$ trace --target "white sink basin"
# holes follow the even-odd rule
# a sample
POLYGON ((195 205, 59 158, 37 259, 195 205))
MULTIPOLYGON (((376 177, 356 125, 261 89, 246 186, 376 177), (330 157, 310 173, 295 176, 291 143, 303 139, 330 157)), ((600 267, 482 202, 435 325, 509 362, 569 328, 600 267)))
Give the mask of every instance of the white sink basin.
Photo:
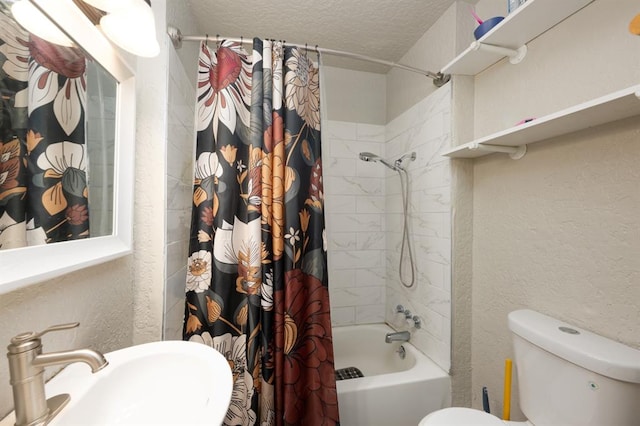
POLYGON ((53 426, 62 425, 138 425, 142 424, 165 425, 169 424, 184 425, 204 424, 216 425, 222 422, 230 402, 233 380, 228 362, 221 354, 211 347, 199 343, 180 341, 163 341, 134 346, 105 354, 110 365, 93 375, 85 363, 73 363, 46 384, 46 396, 50 397, 62 393, 71 394, 71 400, 49 424, 53 426))

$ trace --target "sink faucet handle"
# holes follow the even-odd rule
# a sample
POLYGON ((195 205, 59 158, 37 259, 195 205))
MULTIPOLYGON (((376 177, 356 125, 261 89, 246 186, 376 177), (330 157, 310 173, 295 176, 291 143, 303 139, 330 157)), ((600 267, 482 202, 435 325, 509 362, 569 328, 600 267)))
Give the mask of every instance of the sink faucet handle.
POLYGON ((44 335, 50 332, 71 329, 75 328, 79 326, 79 322, 72 322, 74 323, 69 323, 54 325, 49 327, 42 331, 38 333, 32 332, 27 332, 21 333, 15 336, 11 340, 11 344, 17 345, 38 339, 44 335))

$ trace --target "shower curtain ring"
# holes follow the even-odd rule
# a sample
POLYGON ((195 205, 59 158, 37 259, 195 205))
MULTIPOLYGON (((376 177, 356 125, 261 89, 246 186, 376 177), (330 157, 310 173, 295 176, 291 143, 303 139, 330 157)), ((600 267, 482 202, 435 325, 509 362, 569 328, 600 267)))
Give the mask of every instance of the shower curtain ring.
POLYGON ((208 44, 209 38, 208 34, 205 34, 205 44, 208 48, 208 44))
POLYGON ((319 53, 318 48, 318 43, 317 45, 316 43, 315 48, 316 53, 320 54, 319 53))
POLYGON ((243 37, 241 34, 240 40, 241 46, 244 42, 243 41, 243 37))

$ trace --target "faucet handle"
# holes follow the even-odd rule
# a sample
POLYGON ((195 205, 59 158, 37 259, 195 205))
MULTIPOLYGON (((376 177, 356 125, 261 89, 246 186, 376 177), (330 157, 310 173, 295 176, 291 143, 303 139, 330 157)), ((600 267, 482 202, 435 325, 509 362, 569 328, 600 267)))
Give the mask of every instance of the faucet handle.
POLYGON ((33 331, 21 333, 15 336, 11 340, 11 344, 16 345, 22 344, 38 339, 44 335, 50 332, 71 329, 75 328, 79 326, 79 322, 75 322, 73 323, 69 323, 54 325, 49 327, 42 331, 38 333, 33 332, 33 331))
POLYGON ((51 332, 55 331, 59 331, 71 329, 79 327, 80 323, 78 322, 74 322, 70 323, 67 323, 55 325, 49 327, 39 333, 37 333, 37 337, 40 337, 45 334, 51 332))
POLYGON ((416 329, 420 329, 422 324, 422 320, 421 319, 418 315, 414 315, 412 318, 414 325, 414 326, 416 329))

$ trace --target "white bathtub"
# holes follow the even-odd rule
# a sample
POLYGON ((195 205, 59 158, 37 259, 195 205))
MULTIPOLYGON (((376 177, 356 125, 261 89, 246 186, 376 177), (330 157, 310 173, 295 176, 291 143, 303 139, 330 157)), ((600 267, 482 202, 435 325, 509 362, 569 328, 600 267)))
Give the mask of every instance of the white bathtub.
POLYGON ((335 369, 355 367, 361 370, 365 377, 337 381, 337 388, 341 426, 416 426, 423 417, 433 411, 450 406, 450 376, 409 343, 385 343, 385 334, 394 330, 384 324, 369 324, 364 325, 333 327, 335 362, 335 369), (402 344, 407 355, 403 361, 396 352, 402 344))

